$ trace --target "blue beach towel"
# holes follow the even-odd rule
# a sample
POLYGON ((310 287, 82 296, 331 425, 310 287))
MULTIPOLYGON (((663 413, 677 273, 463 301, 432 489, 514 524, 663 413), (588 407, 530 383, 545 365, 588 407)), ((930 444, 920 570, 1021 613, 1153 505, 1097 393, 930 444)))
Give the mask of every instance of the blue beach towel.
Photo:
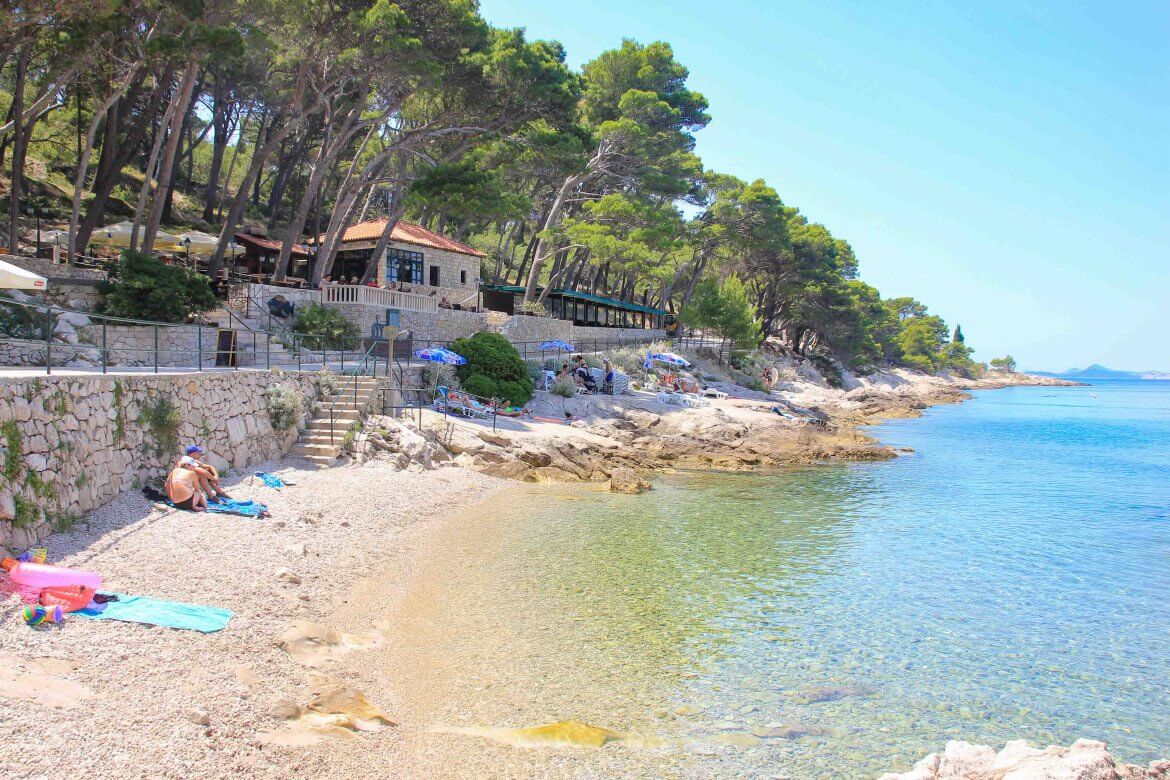
POLYGON ((233 615, 231 611, 214 607, 161 600, 140 596, 134 596, 117 593, 118 600, 95 606, 73 613, 88 619, 108 619, 210 633, 217 632, 226 627, 233 615))
POLYGON ((207 501, 207 512, 225 513, 253 517, 260 517, 268 512, 267 505, 251 500, 221 499, 220 502, 207 501))
POLYGON ((278 476, 263 472, 256 472, 255 476, 261 479, 266 486, 273 488, 282 488, 286 486, 283 480, 278 476))

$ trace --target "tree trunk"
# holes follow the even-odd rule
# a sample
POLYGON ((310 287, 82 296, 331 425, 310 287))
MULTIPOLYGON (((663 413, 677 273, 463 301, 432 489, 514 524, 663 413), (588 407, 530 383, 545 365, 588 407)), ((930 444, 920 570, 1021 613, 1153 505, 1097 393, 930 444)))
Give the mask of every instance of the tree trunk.
MULTIPOLYGON (((181 172, 181 164, 184 154, 177 151, 173 162, 169 179, 169 186, 160 194, 164 201, 161 223, 173 224, 173 204, 175 191, 181 172)), ((200 86, 196 86, 187 102, 187 106, 179 134, 179 149, 182 148, 183 138, 187 139, 187 153, 193 157, 193 150, 190 135, 190 121, 192 116, 193 106, 201 88, 200 86)))
POLYGON ((13 132, 9 206, 8 243, 11 254, 19 254, 19 219, 26 141, 24 122, 24 97, 28 63, 31 55, 27 43, 17 53, 15 66, 16 70, 11 109, 13 132))
POLYGON ((204 195, 204 208, 202 216, 205 222, 210 222, 214 219, 219 190, 219 181, 224 157, 232 128, 233 115, 228 97, 229 92, 226 86, 217 82, 213 90, 213 114, 212 121, 214 134, 208 180, 204 195))
POLYGON ((194 56, 190 56, 175 101, 175 108, 172 114, 169 132, 160 167, 160 180, 145 224, 142 247, 142 251, 147 254, 152 254, 156 236, 158 232, 165 203, 165 196, 172 184, 174 162, 181 135, 182 124, 191 99, 198 68, 198 63, 194 56))
MULTIPOLYGON (((231 181, 239 154, 242 148, 246 146, 246 137, 247 127, 252 117, 252 108, 250 105, 239 125, 239 139, 233 150, 232 156, 225 176, 223 190, 226 191, 231 185, 231 181)), ((216 214, 218 220, 223 218, 222 206, 224 202, 217 195, 216 214)), ((258 147, 266 116, 262 115, 260 128, 254 148, 258 147)))
POLYGON ((169 101, 159 126, 154 135, 150 153, 143 168, 144 176, 135 208, 129 246, 131 250, 136 250, 138 246, 138 231, 152 189, 153 173, 158 161, 166 135, 163 128, 167 127, 173 118, 176 106, 173 96, 169 101))
MULTIPOLYGON (((82 195, 87 174, 89 158, 93 148, 99 126, 103 119, 107 119, 107 129, 113 127, 113 133, 107 132, 106 141, 103 145, 103 156, 107 156, 107 147, 116 142, 117 130, 117 114, 109 118, 110 111, 119 102, 131 86, 139 71, 139 67, 135 66, 118 87, 95 111, 88 128, 82 153, 78 160, 72 200, 71 215, 68 230, 68 246, 67 259, 71 260, 79 250, 76 241, 80 215, 82 195)), ((112 148, 109 154, 112 158, 112 148)))
MULTIPOLYGON (((553 202, 542 223, 538 233, 544 233, 556 224, 571 192, 587 178, 589 172, 584 172, 567 177, 561 185, 553 202)), ((544 255, 546 239, 538 237, 531 267, 528 274, 524 302, 527 303, 535 300, 545 259, 544 255)))

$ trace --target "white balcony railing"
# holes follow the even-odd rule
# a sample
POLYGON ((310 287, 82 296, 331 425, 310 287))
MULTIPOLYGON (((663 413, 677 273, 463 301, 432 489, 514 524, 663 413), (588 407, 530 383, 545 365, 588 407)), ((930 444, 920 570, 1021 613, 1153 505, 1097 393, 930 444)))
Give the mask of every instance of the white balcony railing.
POLYGON ((359 285, 341 285, 327 284, 320 289, 321 303, 347 303, 362 304, 386 308, 426 312, 438 312, 438 298, 431 296, 359 285))

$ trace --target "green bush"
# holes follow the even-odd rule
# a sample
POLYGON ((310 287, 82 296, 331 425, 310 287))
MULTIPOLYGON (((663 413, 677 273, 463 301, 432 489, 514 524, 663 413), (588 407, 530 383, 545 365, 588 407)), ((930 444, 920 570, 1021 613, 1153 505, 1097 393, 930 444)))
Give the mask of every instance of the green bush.
POLYGON ((533 392, 533 383, 525 363, 513 345, 502 335, 485 331, 452 343, 450 349, 465 358, 468 362, 456 369, 462 388, 475 395, 505 400, 514 405, 521 406, 531 399, 533 392))
POLYGON ((551 394, 567 398, 573 398, 577 393, 577 384, 570 378, 561 377, 556 380, 549 391, 551 394))
POLYGON ((212 290, 206 277, 189 268, 167 265, 154 256, 125 249, 109 280, 100 284, 100 291, 105 295, 100 311, 108 315, 163 322, 181 323, 191 315, 215 309, 220 305, 212 290))
POLYGON ((359 345, 359 332, 357 326, 344 317, 338 309, 317 304, 299 305, 292 330, 301 335, 301 345, 310 350, 355 350, 359 345))
POLYGON ((302 398, 295 388, 282 384, 269 387, 265 392, 268 412, 272 426, 276 431, 286 431, 298 425, 303 414, 302 398))
POLYGON ((171 400, 165 397, 158 397, 143 403, 138 421, 142 425, 147 428, 154 440, 154 448, 155 454, 161 456, 177 452, 179 446, 178 437, 178 429, 180 422, 180 417, 177 409, 171 400))

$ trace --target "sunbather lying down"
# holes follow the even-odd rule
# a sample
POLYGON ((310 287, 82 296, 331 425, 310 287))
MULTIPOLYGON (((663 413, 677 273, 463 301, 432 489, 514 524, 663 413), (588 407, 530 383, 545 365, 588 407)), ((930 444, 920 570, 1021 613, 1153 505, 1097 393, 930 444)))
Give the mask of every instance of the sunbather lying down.
POLYGON ((197 473, 181 467, 176 467, 169 474, 165 484, 165 491, 168 497, 176 508, 187 510, 200 511, 206 510, 206 499, 199 487, 197 473))

